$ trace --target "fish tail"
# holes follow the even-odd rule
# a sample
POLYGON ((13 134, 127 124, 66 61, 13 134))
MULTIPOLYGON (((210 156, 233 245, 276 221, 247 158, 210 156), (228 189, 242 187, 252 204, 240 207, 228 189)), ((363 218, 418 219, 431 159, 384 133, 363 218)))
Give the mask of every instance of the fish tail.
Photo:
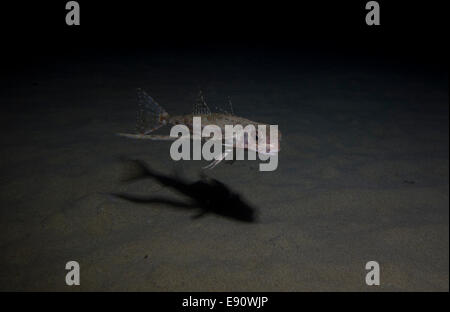
POLYGON ((152 132, 157 129, 163 126, 168 122, 169 118, 169 114, 150 96, 143 90, 139 88, 137 91, 139 109, 138 110, 136 126, 138 133, 142 134, 146 134, 152 132))

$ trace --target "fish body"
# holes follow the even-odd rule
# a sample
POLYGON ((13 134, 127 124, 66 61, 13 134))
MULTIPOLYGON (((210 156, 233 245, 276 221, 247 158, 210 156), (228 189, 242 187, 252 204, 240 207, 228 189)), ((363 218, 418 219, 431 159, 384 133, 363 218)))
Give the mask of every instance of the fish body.
POLYGON ((205 115, 198 115, 192 114, 170 117, 168 123, 172 125, 179 125, 177 124, 185 125, 189 128, 192 134, 193 128, 193 117, 200 117, 201 119, 202 131, 205 126, 210 125, 215 125, 221 128, 222 132, 226 131, 225 130, 225 125, 237 125, 239 124, 245 127, 248 125, 253 125, 257 126, 257 123, 248 119, 232 115, 229 115, 221 113, 213 113, 205 115))
MULTIPOLYGON (((212 113, 207 104, 201 91, 194 106, 192 114, 172 116, 167 113, 159 104, 142 89, 138 89, 138 93, 139 107, 136 126, 138 134, 118 133, 122 136, 135 139, 158 140, 175 140, 179 138, 166 135, 150 134, 164 125, 174 126, 179 125, 185 125, 190 130, 190 135, 194 134, 194 127, 193 123, 194 117, 201 117, 201 132, 207 125, 214 125, 220 128, 224 139, 231 139, 232 145, 223 144, 227 147, 225 152, 221 155, 213 162, 211 167, 214 167, 236 148, 242 148, 252 150, 256 152, 272 155, 279 152, 279 142, 281 139, 281 134, 278 130, 276 142, 270 142, 270 125, 253 121, 233 114, 231 100, 230 103, 231 112, 219 113, 212 113), (248 131, 244 131, 238 138, 236 133, 232 133, 230 138, 226 137, 227 133, 225 130, 226 125, 231 126, 241 125, 244 129, 249 125, 254 126, 248 131), (258 140, 258 125, 266 125, 266 131, 264 138, 265 148, 260 147, 262 140, 258 140)), ((209 139, 204 137, 201 139, 209 139)))

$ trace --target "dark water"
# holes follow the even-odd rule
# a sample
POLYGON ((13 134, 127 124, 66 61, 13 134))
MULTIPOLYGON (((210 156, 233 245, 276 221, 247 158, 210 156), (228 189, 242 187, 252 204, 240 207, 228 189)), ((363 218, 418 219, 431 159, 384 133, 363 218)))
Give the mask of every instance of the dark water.
MULTIPOLYGON (((381 285, 376 289, 399 291, 449 291, 449 178, 448 69, 437 19, 417 25, 394 19, 400 11, 419 13, 410 7, 385 9, 382 29, 366 28, 356 16, 365 10, 346 7, 349 19, 339 14, 318 15, 304 7, 300 16, 284 9, 234 10, 232 6, 222 8, 222 14, 195 15, 179 10, 174 16, 141 9, 138 18, 131 14, 134 10, 111 6, 87 9, 84 3, 83 24, 79 30, 53 26, 60 21, 53 17, 6 34, 1 80, 0 229, 0 290, 67 290, 65 264, 73 259, 81 264, 81 290, 220 291, 372 291, 365 283, 366 263, 373 260, 381 265, 381 285), (202 170, 207 161, 173 161, 169 154, 170 142, 132 140, 114 135, 118 132, 134 132, 136 113, 136 88, 143 88, 172 115, 190 113, 198 91, 202 89, 211 108, 227 108, 231 96, 235 114, 256 121, 278 125, 283 137, 277 170, 260 173, 257 161, 246 160, 220 164, 212 170, 202 170), (153 178, 122 182, 126 170, 122 158, 139 159, 170 181, 184 181, 176 187, 153 178), (103 9, 113 17, 120 11, 125 16, 121 23, 106 23, 94 18, 103 9), (131 201, 114 193, 153 199, 146 202, 131 201), (195 206, 183 210, 172 203, 195 206), (234 217, 244 215, 247 223, 234 217), (230 12, 237 12, 230 24, 230 12)), ((170 128, 161 128, 158 133, 167 134, 170 128)))

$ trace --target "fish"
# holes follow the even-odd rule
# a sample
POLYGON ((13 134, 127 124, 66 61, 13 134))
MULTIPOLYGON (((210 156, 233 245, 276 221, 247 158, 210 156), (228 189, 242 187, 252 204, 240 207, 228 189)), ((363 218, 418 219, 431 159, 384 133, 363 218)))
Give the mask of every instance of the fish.
MULTIPOLYGON (((170 116, 167 111, 142 89, 138 88, 137 92, 139 105, 136 123, 136 127, 137 133, 118 133, 119 136, 135 139, 169 141, 179 139, 179 137, 174 137, 167 135, 160 135, 151 133, 166 125, 172 126, 181 125, 188 127, 191 135, 193 134, 193 117, 201 117, 201 130, 208 125, 217 125, 225 135, 225 126, 229 125, 233 126, 240 125, 244 128, 249 125, 255 126, 251 131, 244 131, 238 138, 238 134, 233 133, 233 137, 229 138, 224 135, 222 144, 225 146, 225 151, 221 154, 215 157, 211 164, 203 168, 213 168, 222 161, 237 148, 241 148, 270 156, 274 155, 280 151, 281 132, 278 130, 276 142, 270 142, 270 125, 254 121, 234 115, 231 99, 229 99, 230 111, 212 112, 205 100, 204 93, 200 91, 196 101, 193 106, 193 111, 191 114, 170 116), (258 125, 266 125, 266 130, 263 140, 258 138, 258 125)), ((202 141, 212 139, 202 137, 202 141)))

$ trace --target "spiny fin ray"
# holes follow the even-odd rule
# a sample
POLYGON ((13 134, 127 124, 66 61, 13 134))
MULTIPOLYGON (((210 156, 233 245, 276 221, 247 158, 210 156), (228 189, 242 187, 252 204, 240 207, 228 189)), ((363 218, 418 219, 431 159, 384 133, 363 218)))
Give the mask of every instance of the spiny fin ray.
POLYGON ((211 111, 209 107, 206 102, 205 98, 202 92, 203 91, 200 91, 196 102, 194 103, 193 108, 193 114, 194 116, 207 115, 211 115, 211 111))
POLYGON ((139 88, 137 89, 138 103, 138 111, 136 124, 136 128, 138 132, 142 134, 146 134, 151 132, 163 126, 166 122, 169 116, 167 112, 150 96, 143 90, 139 88))

